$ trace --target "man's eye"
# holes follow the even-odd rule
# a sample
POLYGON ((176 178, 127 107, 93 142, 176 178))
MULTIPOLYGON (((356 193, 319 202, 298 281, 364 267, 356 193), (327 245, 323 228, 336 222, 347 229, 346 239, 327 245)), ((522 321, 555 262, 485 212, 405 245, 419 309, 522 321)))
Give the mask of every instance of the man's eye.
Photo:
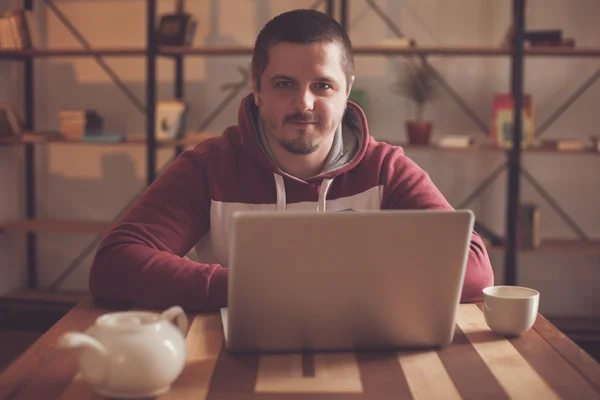
POLYGON ((276 87, 285 88, 292 86, 290 81, 280 81, 275 83, 276 87))
POLYGON ((331 88, 331 86, 330 85, 326 83, 320 82, 321 83, 316 83, 316 85, 315 85, 317 89, 323 90, 331 88))

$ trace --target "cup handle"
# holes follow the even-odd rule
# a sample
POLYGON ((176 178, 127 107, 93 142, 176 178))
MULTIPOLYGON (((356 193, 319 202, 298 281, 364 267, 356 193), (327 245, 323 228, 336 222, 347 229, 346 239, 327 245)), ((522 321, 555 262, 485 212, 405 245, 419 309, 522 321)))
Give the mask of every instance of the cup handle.
POLYGON ((180 306, 173 306, 161 313, 162 318, 171 322, 179 329, 184 337, 187 335, 188 329, 188 320, 187 316, 184 311, 180 306))

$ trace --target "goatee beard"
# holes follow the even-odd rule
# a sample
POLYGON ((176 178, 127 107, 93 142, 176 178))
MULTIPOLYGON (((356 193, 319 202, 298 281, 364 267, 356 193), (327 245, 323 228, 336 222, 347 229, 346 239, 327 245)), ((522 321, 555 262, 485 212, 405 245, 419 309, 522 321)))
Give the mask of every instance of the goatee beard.
POLYGON ((296 155, 307 155, 312 153, 316 151, 319 147, 320 143, 316 144, 311 142, 303 135, 295 140, 291 141, 280 141, 280 145, 287 151, 291 154, 296 155))

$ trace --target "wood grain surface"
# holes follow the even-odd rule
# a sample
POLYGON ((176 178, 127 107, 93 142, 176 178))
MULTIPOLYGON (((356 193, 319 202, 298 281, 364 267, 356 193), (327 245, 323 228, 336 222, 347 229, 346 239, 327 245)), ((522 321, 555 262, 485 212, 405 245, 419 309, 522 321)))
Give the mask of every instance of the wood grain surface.
MULTIPOLYGON (((245 355, 230 354, 223 346, 223 332, 219 314, 188 314, 190 324, 186 339, 187 360, 184 370, 168 392, 156 398, 160 400, 223 399, 246 400, 269 399, 320 400, 393 398, 398 399, 538 399, 600 399, 600 365, 540 315, 533 328, 518 338, 504 338, 493 333, 486 324, 481 308, 474 304, 462 304, 459 309, 453 343, 445 348, 426 351, 376 352, 346 352, 245 355)), ((79 375, 73 352, 55 348, 58 337, 68 331, 85 331, 98 316, 113 310, 101 307, 87 298, 75 307, 0 375, 0 400, 27 399, 102 400, 79 375)))

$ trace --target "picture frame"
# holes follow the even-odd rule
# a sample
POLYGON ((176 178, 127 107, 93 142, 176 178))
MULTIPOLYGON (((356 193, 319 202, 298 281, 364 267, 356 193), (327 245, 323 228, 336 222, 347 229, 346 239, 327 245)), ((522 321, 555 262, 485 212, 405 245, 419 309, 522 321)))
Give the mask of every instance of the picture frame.
POLYGON ((0 137, 6 138, 9 137, 17 137, 23 134, 23 125, 21 120, 15 109, 9 104, 5 103, 0 103, 0 137))

